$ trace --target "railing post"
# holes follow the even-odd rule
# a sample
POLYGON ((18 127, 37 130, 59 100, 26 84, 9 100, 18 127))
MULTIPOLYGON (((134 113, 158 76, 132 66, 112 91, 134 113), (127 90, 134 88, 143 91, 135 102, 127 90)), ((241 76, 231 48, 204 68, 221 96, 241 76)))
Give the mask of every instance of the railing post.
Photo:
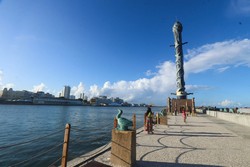
POLYGON ((114 119, 114 128, 117 128, 117 120, 115 116, 114 119))
POLYGON ((62 156, 61 166, 63 167, 67 167, 68 150, 68 149, 70 134, 70 126, 71 128, 70 124, 66 124, 65 128, 64 141, 63 147, 62 156))
POLYGON ((136 130, 136 116, 137 115, 133 114, 133 129, 136 130))
POLYGON ((159 113, 156 113, 156 124, 160 124, 159 117, 159 113))

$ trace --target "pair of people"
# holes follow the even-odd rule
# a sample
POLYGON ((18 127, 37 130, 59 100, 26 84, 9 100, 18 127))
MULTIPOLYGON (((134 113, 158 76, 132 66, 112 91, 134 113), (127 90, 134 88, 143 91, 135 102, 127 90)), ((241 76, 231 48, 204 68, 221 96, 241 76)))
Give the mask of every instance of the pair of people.
POLYGON ((147 134, 152 133, 153 135, 153 117, 154 115, 152 111, 150 105, 147 109, 147 110, 145 114, 145 119, 146 127, 146 131, 149 133, 147 134))

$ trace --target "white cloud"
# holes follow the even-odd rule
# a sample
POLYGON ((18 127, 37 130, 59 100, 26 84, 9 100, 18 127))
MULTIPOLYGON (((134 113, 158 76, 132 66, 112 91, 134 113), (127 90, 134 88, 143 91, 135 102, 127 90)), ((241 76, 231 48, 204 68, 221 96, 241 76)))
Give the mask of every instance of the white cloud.
POLYGON ((94 85, 90 86, 90 88, 88 94, 89 97, 93 97, 100 96, 101 95, 101 91, 98 87, 97 85, 94 85))
POLYGON ((35 93, 39 91, 45 91, 46 85, 43 83, 41 83, 41 84, 33 86, 33 89, 31 91, 35 93))
POLYGON ((70 94, 72 94, 77 98, 79 98, 81 93, 84 93, 84 86, 82 82, 80 82, 78 86, 73 86, 71 90, 72 93, 70 94))
POLYGON ((105 95, 111 97, 119 97, 125 100, 125 101, 134 102, 146 102, 151 103, 156 101, 159 104, 164 104, 166 100, 167 96, 169 96, 171 92, 175 91, 175 64, 171 62, 167 61, 166 62, 156 67, 159 71, 153 77, 149 79, 147 78, 141 78, 134 81, 119 81, 114 83, 110 83, 109 81, 105 82, 103 86, 100 88, 96 85, 91 86, 87 94, 90 97, 102 95, 105 95))
POLYGON ((145 74, 147 75, 145 76, 153 76, 157 74, 157 73, 150 71, 152 70, 147 70, 145 74))
POLYGON ((228 99, 225 100, 220 102, 218 105, 225 107, 231 106, 233 103, 233 101, 227 100, 228 99))
MULTIPOLYGON (((153 103, 157 104, 166 105, 166 100, 168 96, 172 93, 176 91, 176 86, 175 75, 176 71, 175 67, 175 63, 170 61, 166 61, 155 68, 158 70, 151 78, 141 78, 134 81, 120 81, 112 83, 108 81, 104 83, 102 87, 99 87, 96 85, 91 86, 89 90, 86 93, 88 97, 92 97, 101 95, 105 95, 111 97, 119 97, 129 102, 140 102, 153 103)), ((210 69, 222 72, 228 69, 231 65, 235 67, 238 66, 246 66, 250 67, 250 48, 249 50, 250 43, 250 39, 245 39, 241 40, 232 40, 210 44, 205 45, 198 48, 189 50, 187 56, 186 55, 187 60, 184 64, 184 68, 186 77, 192 73, 199 73, 210 69)), ((204 85, 186 85, 187 91, 193 92, 201 90, 208 90, 213 88, 204 85)), ((230 101, 226 101, 220 104, 224 105, 230 101)), ((146 73, 151 73, 151 70, 146 73)))
POLYGON ((248 0, 231 0, 231 7, 232 11, 236 13, 237 14, 239 14, 250 15, 250 1, 248 0))
POLYGON ((222 106, 223 107, 233 107, 237 106, 237 107, 241 106, 241 104, 230 100, 225 99, 227 100, 224 100, 218 103, 218 105, 222 106))
POLYGON ((231 65, 245 65, 249 67, 250 67, 250 52, 249 48, 250 44, 250 40, 248 39, 245 39, 241 40, 231 40, 222 42, 218 42, 213 44, 208 44, 200 47, 200 48, 189 50, 187 57, 191 57, 184 65, 185 72, 188 74, 189 73, 197 73, 205 71, 211 69, 216 69, 231 65))
POLYGON ((220 73, 224 72, 225 71, 230 68, 230 66, 226 66, 226 67, 219 68, 216 70, 220 73))

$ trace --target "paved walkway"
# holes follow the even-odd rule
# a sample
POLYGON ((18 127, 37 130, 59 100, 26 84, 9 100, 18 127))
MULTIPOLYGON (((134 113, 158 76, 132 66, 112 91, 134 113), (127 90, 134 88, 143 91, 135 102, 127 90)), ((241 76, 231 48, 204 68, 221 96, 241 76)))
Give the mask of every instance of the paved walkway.
MULTIPOLYGON (((219 166, 250 167, 250 128, 220 120, 206 115, 199 115, 196 117, 187 117, 187 123, 184 123, 181 116, 170 116, 169 122, 169 126, 157 125, 154 128, 154 134, 147 134, 141 129, 136 130, 140 133, 137 134, 137 160, 136 165, 139 167, 164 167, 168 166, 187 167, 193 167, 202 166, 200 167, 219 166)), ((110 151, 108 151, 103 154, 93 160, 109 165, 110 165, 110 151)))

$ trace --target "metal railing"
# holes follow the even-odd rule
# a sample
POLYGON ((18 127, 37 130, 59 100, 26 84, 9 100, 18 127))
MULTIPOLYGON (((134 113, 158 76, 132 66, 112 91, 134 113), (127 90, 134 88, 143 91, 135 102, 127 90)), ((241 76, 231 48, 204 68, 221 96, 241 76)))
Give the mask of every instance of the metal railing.
MULTIPOLYGON (((46 156, 57 153, 55 154, 57 155, 52 157, 57 157, 53 162, 45 166, 52 167, 59 166, 66 167, 70 155, 70 159, 79 158, 85 158, 82 163, 89 161, 91 157, 96 156, 104 151, 107 147, 111 140, 111 129, 116 128, 117 124, 116 118, 113 123, 111 120, 111 123, 93 128, 87 129, 81 129, 77 127, 71 126, 70 124, 66 124, 65 128, 45 135, 17 143, 6 145, 0 146, 0 165, 1 163, 1 156, 14 156, 12 157, 19 156, 13 154, 20 154, 25 153, 30 155, 25 156, 25 159, 21 159, 10 162, 9 167, 30 166, 31 162, 38 161, 42 159, 46 160, 46 156), (84 145, 87 147, 91 145, 91 144, 95 144, 99 146, 103 146, 99 149, 97 149, 88 154, 83 154, 83 152, 78 149, 80 151, 75 151, 77 147, 84 145), (40 149, 34 148, 33 153, 27 153, 21 148, 18 147, 22 147, 33 144, 38 142, 44 148, 40 149), (52 136, 54 141, 55 139, 53 146, 47 144, 47 140, 48 142, 52 136), (61 136, 65 136, 63 140, 59 140, 63 137, 61 136), (106 141, 106 144, 103 145, 103 141, 106 141), (7 150, 11 150, 11 154, 7 150), (5 154, 2 152, 5 151, 5 154), (21 150, 19 151, 15 150, 21 150)), ((133 119, 133 129, 136 129, 136 118, 134 114, 133 119)), ((91 151, 90 149, 86 152, 91 151)))
MULTIPOLYGON (((45 156, 52 153, 61 151, 62 154, 57 154, 58 158, 56 158, 53 162, 48 165, 48 167, 52 167, 61 165, 62 167, 66 167, 69 155, 71 156, 71 159, 79 157, 83 157, 87 155, 83 155, 81 151, 76 153, 73 151, 74 147, 69 147, 75 145, 73 146, 81 145, 82 143, 90 145, 99 141, 102 140, 110 141, 111 137, 111 132, 113 121, 111 123, 104 125, 100 128, 100 127, 89 129, 80 129, 69 124, 66 124, 65 128, 52 133, 47 134, 43 136, 38 137, 28 140, 17 143, 6 145, 0 146, 0 152, 2 152, 0 155, 0 165, 1 163, 1 156, 7 156, 18 157, 19 151, 14 150, 22 150, 19 152, 25 152, 18 147, 22 147, 33 144, 37 142, 44 142, 44 148, 40 150, 36 149, 35 154, 29 155, 25 159, 21 160, 16 160, 12 162, 9 162, 7 166, 12 167, 26 166, 30 166, 31 161, 38 161, 41 159, 45 159, 45 156), (46 146, 46 140, 50 140, 49 138, 55 136, 59 139, 58 135, 63 135, 64 131, 64 138, 61 142, 55 143, 53 147, 49 146, 46 146), (11 150, 11 154, 7 150, 11 150), (3 151, 7 152, 4 155, 3 151), (86 135, 85 132, 89 132, 86 135), (61 162, 61 164, 58 163, 61 162)), ((97 152, 88 155, 86 156, 92 156, 92 154, 96 154, 102 150, 98 150, 97 152)))
MULTIPOLYGON (((20 147, 39 142, 43 143, 42 142, 42 140, 46 140, 48 138, 62 133, 63 131, 63 129, 57 131, 56 132, 50 133, 46 135, 35 138, 25 141, 17 143, 10 144, 8 145, 0 146, 0 150, 1 152, 8 150, 12 150, 12 152, 10 153, 7 151, 6 154, 10 156, 14 156, 15 158, 15 154, 18 154, 18 151, 15 151, 15 149, 20 150, 20 152, 24 152, 23 149, 17 149, 20 147)), ((62 141, 61 143, 57 143, 54 147, 47 149, 37 150, 36 154, 33 155, 28 157, 24 160, 21 160, 17 162, 14 162, 10 164, 7 165, 10 167, 23 166, 27 165, 30 161, 34 161, 35 160, 39 157, 41 157, 48 153, 53 151, 56 149, 60 148, 63 144, 62 141)), ((2 156, 5 154, 1 154, 2 156)))

